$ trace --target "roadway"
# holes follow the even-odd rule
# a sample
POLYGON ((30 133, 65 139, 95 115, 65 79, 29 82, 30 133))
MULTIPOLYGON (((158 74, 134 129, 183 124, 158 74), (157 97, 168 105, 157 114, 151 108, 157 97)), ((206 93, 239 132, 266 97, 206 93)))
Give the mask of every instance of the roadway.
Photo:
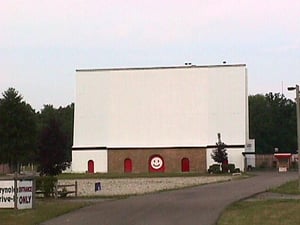
POLYGON ((296 172, 281 173, 275 172, 260 172, 255 176, 245 179, 237 179, 228 182, 209 184, 196 187, 172 191, 130 197, 126 199, 107 201, 100 202, 42 223, 42 225, 121 225, 184 225, 214 225, 225 208, 232 203, 252 196, 265 191, 270 188, 278 186, 290 180, 298 178, 296 172))

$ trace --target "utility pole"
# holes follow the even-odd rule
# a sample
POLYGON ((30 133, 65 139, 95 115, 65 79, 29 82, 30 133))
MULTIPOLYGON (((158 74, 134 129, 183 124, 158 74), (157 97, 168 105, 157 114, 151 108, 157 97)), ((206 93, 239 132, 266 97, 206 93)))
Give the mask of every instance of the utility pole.
POLYGON ((294 86, 296 87, 288 87, 288 89, 289 91, 296 90, 296 110, 297 116, 296 114, 297 120, 297 136, 298 148, 297 146, 298 154, 298 188, 300 192, 300 102, 299 97, 300 99, 299 85, 294 86))

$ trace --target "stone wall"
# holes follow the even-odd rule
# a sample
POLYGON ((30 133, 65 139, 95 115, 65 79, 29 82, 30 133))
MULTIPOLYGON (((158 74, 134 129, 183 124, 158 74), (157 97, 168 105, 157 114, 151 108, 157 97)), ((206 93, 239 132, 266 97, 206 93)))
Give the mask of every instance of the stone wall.
MULTIPOLYGON (((162 190, 166 190, 192 186, 215 182, 226 181, 230 180, 234 177, 226 176, 199 176, 197 177, 175 177, 153 178, 131 178, 109 179, 81 179, 77 180, 78 188, 78 196, 109 196, 124 195, 141 194, 154 192, 162 190), (100 182, 101 186, 101 190, 95 191, 95 184, 100 182)), ((76 180, 59 180, 59 184, 74 184, 76 180)), ((67 187, 68 190, 74 190, 74 187, 67 187)), ((69 195, 74 197, 74 194, 69 195)))

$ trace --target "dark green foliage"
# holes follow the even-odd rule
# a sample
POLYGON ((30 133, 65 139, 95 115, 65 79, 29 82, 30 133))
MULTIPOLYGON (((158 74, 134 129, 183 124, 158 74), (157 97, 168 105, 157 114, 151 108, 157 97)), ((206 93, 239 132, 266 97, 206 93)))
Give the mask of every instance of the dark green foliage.
POLYGON ((73 125, 74 109, 74 105, 73 103, 65 107, 60 107, 57 109, 55 108, 51 105, 44 105, 44 107, 38 115, 39 134, 40 133, 41 133, 43 128, 49 124, 50 120, 54 119, 58 121, 60 125, 60 127, 62 131, 66 137, 67 141, 65 150, 66 152, 66 159, 67 161, 71 161, 71 153, 73 141, 73 125))
POLYGON ((49 176, 41 176, 36 178, 36 190, 39 191, 44 194, 44 197, 48 197, 53 196, 55 189, 55 187, 57 183, 57 177, 49 176))
POLYGON ((240 173, 241 172, 239 168, 235 168, 233 172, 234 173, 240 173))
POLYGON ((214 149, 211 155, 212 158, 215 162, 223 164, 227 162, 228 162, 227 152, 226 151, 226 147, 225 142, 224 144, 221 140, 221 136, 218 132, 218 142, 216 144, 216 149, 214 149))
POLYGON ((67 137, 62 128, 60 121, 55 117, 51 117, 46 123, 42 129, 41 134, 39 140, 39 145, 38 149, 39 151, 38 158, 39 166, 38 171, 39 169, 41 175, 57 175, 69 166, 69 161, 67 160, 67 156, 68 142, 67 137))
POLYGON ((295 153, 297 148, 296 123, 296 104, 291 100, 285 98, 284 95, 278 93, 274 94, 270 93, 265 95, 259 95, 249 96, 249 126, 250 138, 255 139, 256 141, 256 153, 274 153, 274 149, 278 148, 280 152, 288 152, 295 153))
POLYGON ((20 164, 33 163, 39 163, 42 174, 57 174, 71 162, 71 153, 73 138, 73 122, 74 104, 56 109, 51 105, 45 105, 41 112, 35 113, 31 106, 24 101, 22 96, 13 88, 10 88, 2 94, 4 98, 0 98, 0 163, 9 163, 9 164, 13 171, 17 171, 20 164), (52 169, 45 170, 45 166, 51 164, 55 163, 52 169), (49 129, 53 129, 54 130, 51 135, 49 129), (51 139, 47 140, 47 135, 50 135, 51 139), (52 151, 53 154, 47 153, 48 151, 52 151), (56 148, 56 150, 49 150, 52 148, 56 148), (50 146, 45 145, 50 144, 50 146))
POLYGON ((214 164, 209 166, 208 173, 211 173, 216 174, 221 173, 220 165, 218 164, 214 164))
POLYGON ((235 164, 228 164, 228 169, 230 173, 234 173, 235 169, 235 164))
POLYGON ((58 114, 61 120, 62 125, 62 129, 66 136, 67 140, 67 154, 66 152, 67 161, 71 161, 72 148, 73 142, 73 137, 74 111, 74 103, 71 104, 65 107, 60 107, 58 110, 58 114))
POLYGON ((22 96, 13 88, 10 88, 2 94, 3 98, 0 99, 0 159, 2 163, 9 163, 11 167, 14 171, 18 171, 18 165, 21 163, 28 163, 34 161, 34 157, 36 153, 36 141, 37 129, 36 124, 35 113, 31 106, 24 101, 22 96))

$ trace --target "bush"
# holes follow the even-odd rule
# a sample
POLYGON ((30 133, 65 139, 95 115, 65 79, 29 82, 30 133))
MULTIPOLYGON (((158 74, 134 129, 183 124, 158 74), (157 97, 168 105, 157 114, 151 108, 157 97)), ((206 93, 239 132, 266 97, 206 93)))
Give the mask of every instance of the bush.
POLYGON ((230 173, 234 173, 235 168, 235 164, 228 164, 228 169, 230 173))
POLYGON ((44 197, 50 197, 51 194, 53 197, 54 190, 55 192, 55 187, 57 183, 57 177, 49 176, 43 176, 41 177, 37 177, 36 180, 36 190, 41 191, 39 192, 43 193, 44 197))
POLYGON ((241 172, 239 168, 235 168, 233 172, 234 173, 240 173, 241 172))
POLYGON ((220 165, 218 164, 214 164, 210 166, 209 165, 208 173, 213 173, 214 174, 221 173, 220 165))

